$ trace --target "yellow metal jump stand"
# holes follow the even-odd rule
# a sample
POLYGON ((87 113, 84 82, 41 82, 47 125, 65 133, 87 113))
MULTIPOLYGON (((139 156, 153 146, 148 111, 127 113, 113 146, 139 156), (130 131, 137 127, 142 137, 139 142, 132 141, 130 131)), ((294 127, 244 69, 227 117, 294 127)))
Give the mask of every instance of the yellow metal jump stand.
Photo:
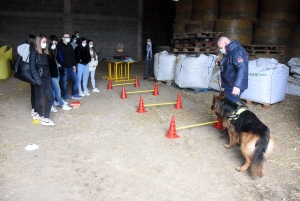
POLYGON ((117 78, 119 79, 114 81, 116 82, 122 82, 132 80, 136 80, 134 79, 130 79, 130 64, 135 63, 133 62, 123 62, 122 65, 121 69, 121 73, 120 77, 117 78), (123 66, 124 68, 124 76, 123 73, 123 66), (124 63, 124 67, 123 65, 124 63))

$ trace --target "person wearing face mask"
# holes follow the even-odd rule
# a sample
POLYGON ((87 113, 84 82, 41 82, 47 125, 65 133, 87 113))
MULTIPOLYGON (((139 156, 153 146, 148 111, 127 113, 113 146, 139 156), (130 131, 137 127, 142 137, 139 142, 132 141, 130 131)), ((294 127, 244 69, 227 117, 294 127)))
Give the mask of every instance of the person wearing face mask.
MULTIPOLYGON (((79 31, 75 31, 75 36, 77 39, 76 43, 77 41, 77 44, 79 44, 80 36, 79 31)), ((75 49, 75 48, 74 47, 74 49, 75 49)))
POLYGON ((154 73, 153 66, 154 56, 156 53, 156 46, 153 44, 152 43, 150 38, 147 39, 147 44, 145 48, 145 56, 146 54, 145 61, 145 67, 144 80, 148 79, 148 72, 150 75, 150 77, 154 77, 154 73))
POLYGON ((78 86, 79 96, 88 96, 90 95, 87 88, 88 77, 89 67, 89 63, 91 60, 91 56, 89 51, 89 47, 87 45, 87 39, 83 37, 82 37, 79 42, 78 46, 75 49, 75 56, 78 67, 77 76, 78 74, 78 86), (82 91, 81 83, 81 79, 83 82, 83 89, 82 91))
POLYGON ((77 37, 74 35, 72 35, 71 41, 73 42, 70 43, 72 46, 74 50, 78 45, 77 42, 77 37))
POLYGON ((74 99, 81 99, 82 97, 78 95, 77 91, 78 85, 78 78, 76 72, 76 62, 74 54, 74 51, 71 44, 69 43, 70 41, 70 36, 67 32, 62 35, 62 41, 58 43, 57 47, 57 55, 56 57, 57 61, 61 66, 64 70, 65 75, 61 75, 60 80, 61 78, 62 86, 61 88, 63 97, 66 101, 70 101, 67 91, 67 77, 71 79, 72 81, 72 94, 71 98, 74 99))
POLYGON ((237 40, 231 41, 226 37, 220 37, 218 41, 218 47, 220 48, 220 52, 223 53, 224 57, 220 63, 221 73, 221 80, 222 86, 226 94, 227 99, 231 100, 232 102, 237 103, 240 96, 248 87, 248 54, 244 48, 240 44, 237 40))
POLYGON ((90 74, 89 72, 91 79, 92 86, 93 88, 93 92, 101 92, 96 88, 95 83, 95 71, 98 64, 98 57, 94 48, 93 42, 92 40, 88 40, 89 47, 89 51, 91 56, 91 61, 89 63, 89 70, 90 74))
MULTIPOLYGON (((61 91, 59 83, 60 77, 65 75, 64 72, 63 68, 61 68, 56 59, 57 53, 56 44, 57 46, 58 39, 56 36, 52 35, 50 35, 48 41, 49 53, 48 57, 49 61, 50 75, 51 75, 52 87, 55 99, 57 100, 60 106, 62 106, 62 110, 69 110, 73 109, 69 106, 68 107, 68 103, 64 101, 63 100, 61 96, 61 91)), ((57 112, 57 109, 53 106, 52 105, 51 111, 53 112, 57 112)))
POLYGON ((35 42, 35 46, 31 52, 30 50, 29 61, 29 68, 31 72, 32 76, 34 80, 35 98, 35 110, 39 115, 41 120, 41 124, 47 126, 53 126, 55 125, 53 121, 49 119, 50 112, 54 99, 54 97, 51 85, 51 79, 49 65, 48 57, 49 53, 46 35, 40 34, 36 36, 35 42), (44 94, 46 98, 46 103, 43 111, 42 103, 43 99, 44 94))
MULTIPOLYGON (((29 63, 29 58, 30 50, 31 52, 34 48, 35 44, 35 35, 28 35, 27 39, 25 43, 17 47, 17 51, 20 56, 21 56, 23 61, 27 63, 29 63)), ((36 113, 34 107, 35 109, 35 93, 34 86, 33 84, 29 84, 31 85, 31 107, 32 105, 31 114, 32 118, 35 119, 37 118, 38 119, 40 118, 38 114, 36 113)))

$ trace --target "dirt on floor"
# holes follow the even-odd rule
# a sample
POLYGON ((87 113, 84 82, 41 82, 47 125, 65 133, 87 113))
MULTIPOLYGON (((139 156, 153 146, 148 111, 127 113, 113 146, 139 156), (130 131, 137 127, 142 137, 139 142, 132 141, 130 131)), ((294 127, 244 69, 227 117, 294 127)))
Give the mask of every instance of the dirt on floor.
MULTIPOLYGON (((58 113, 51 113, 50 117, 56 124, 55 128, 32 124, 30 113, 30 87, 17 85, 22 82, 14 78, 0 81, 0 200, 49 200, 53 201, 112 200, 180 200, 215 200, 245 201, 264 200, 300 200, 300 97, 287 95, 284 101, 270 106, 270 110, 264 110, 260 104, 254 104, 249 107, 270 129, 275 139, 275 147, 273 153, 268 159, 264 167, 264 177, 257 180, 252 179, 248 170, 243 173, 235 171, 235 167, 243 165, 245 161, 238 147, 227 149, 222 146, 229 141, 226 131, 218 131, 210 125, 179 130, 176 132, 181 138, 175 139, 166 138, 172 116, 175 117, 177 127, 217 120, 211 109, 212 95, 219 92, 202 92, 195 94, 190 90, 179 90, 159 82, 159 96, 154 96, 150 93, 143 93, 144 104, 168 102, 175 102, 179 92, 182 96, 183 110, 176 110, 172 105, 152 107, 146 107, 147 113, 137 113, 140 94, 128 94, 128 99, 120 99, 121 87, 115 87, 111 90, 107 90, 107 80, 101 78, 107 71, 106 62, 101 62, 96 73, 96 83, 100 91, 82 99, 80 108, 65 112, 58 107, 58 113), (23 149, 30 143, 39 144, 39 149, 32 151, 23 149)), ((136 88, 131 85, 126 85, 126 91, 153 89, 155 81, 143 80, 144 63, 140 62, 133 65, 131 71, 131 77, 139 76, 140 87, 136 88)))

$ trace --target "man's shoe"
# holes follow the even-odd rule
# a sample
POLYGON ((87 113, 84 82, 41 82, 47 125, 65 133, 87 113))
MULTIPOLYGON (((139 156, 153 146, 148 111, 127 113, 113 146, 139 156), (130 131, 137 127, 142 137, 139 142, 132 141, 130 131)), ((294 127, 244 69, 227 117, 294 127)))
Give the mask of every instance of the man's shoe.
POLYGON ((66 104, 62 106, 62 110, 71 110, 72 108, 66 104))
POLYGON ((64 94, 64 97, 65 101, 69 101, 70 99, 67 93, 65 96, 64 94))
POLYGON ((77 94, 73 95, 72 94, 72 99, 82 99, 82 96, 80 96, 77 94))
POLYGON ((42 125, 47 126, 55 126, 55 123, 51 120, 47 118, 46 118, 42 120, 41 123, 42 125))
POLYGON ((142 79, 145 80, 149 78, 145 77, 142 79))

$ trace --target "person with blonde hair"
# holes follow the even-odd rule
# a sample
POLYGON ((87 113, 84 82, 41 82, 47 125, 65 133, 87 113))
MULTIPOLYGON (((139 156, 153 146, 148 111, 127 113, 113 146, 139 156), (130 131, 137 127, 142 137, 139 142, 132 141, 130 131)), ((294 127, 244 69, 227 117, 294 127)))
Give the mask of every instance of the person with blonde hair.
POLYGON ((53 126, 55 125, 53 121, 49 119, 51 109, 54 99, 53 91, 51 85, 51 79, 48 59, 49 51, 48 49, 47 38, 44 34, 37 34, 35 41, 35 45, 29 55, 29 68, 31 72, 32 76, 34 80, 35 100, 35 109, 39 116, 41 120, 41 124, 47 126, 53 126), (44 94, 46 98, 46 103, 43 111, 42 103, 44 94))

